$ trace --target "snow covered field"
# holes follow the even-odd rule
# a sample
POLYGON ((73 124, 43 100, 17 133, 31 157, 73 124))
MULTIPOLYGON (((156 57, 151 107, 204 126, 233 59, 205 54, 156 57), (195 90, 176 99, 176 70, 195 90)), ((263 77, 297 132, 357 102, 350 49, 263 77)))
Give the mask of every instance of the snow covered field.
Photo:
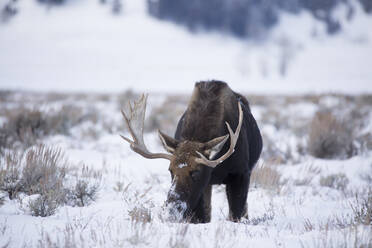
MULTIPOLYGON (((190 33, 182 27, 150 18, 145 13, 145 1, 125 0, 123 15, 113 16, 109 9, 89 0, 69 1, 67 6, 50 8, 25 0, 16 2, 21 12, 9 22, 0 24, 0 247, 259 247, 318 248, 349 247, 372 248, 372 71, 372 18, 363 14, 357 4, 352 22, 343 21, 343 32, 335 36, 326 36, 323 25, 304 13, 299 17, 282 14, 280 25, 274 29, 266 43, 239 40, 214 33, 190 33), (224 186, 214 186, 212 197, 212 223, 197 225, 171 222, 163 205, 171 184, 167 161, 147 160, 132 152, 118 135, 127 133, 119 110, 142 92, 149 93, 145 138, 151 151, 161 151, 161 146, 155 131, 159 128, 173 136, 177 121, 185 110, 194 81, 214 79, 227 81, 232 89, 247 95, 264 139, 264 148, 261 158, 253 172, 248 200, 248 218, 236 224, 227 220, 228 210, 224 186), (45 151, 54 154, 59 148, 66 160, 54 159, 56 178, 35 179, 43 157, 49 161, 45 151), (41 191, 50 199, 58 200, 57 206, 46 200, 47 217, 39 217, 41 191), (39 183, 26 187, 24 178, 35 180, 39 183), (319 149, 327 152, 323 159, 319 149)), ((346 10, 339 8, 335 14, 343 16, 346 10)), ((6 1, 0 0, 0 8, 6 1)))
MULTIPOLYGON (((372 145, 371 130, 372 120, 371 95, 348 96, 338 95, 265 96, 255 95, 248 96, 264 137, 264 150, 261 158, 253 173, 248 200, 249 219, 245 219, 240 223, 234 223, 227 220, 228 209, 224 186, 214 186, 212 200, 212 222, 207 224, 172 223, 167 218, 167 210, 162 208, 171 184, 167 161, 157 160, 147 160, 132 152, 118 135, 125 132, 120 110, 126 101, 137 97, 135 92, 124 92, 120 94, 78 94, 10 92, 2 91, 0 95, 0 121, 2 125, 0 151, 3 155, 16 150, 30 152, 39 144, 62 149, 68 161, 65 180, 67 187, 78 179, 85 180, 89 186, 99 186, 95 201, 88 201, 83 205, 69 203, 59 205, 53 215, 46 217, 35 217, 30 202, 38 198, 37 194, 29 195, 21 192, 11 201, 6 192, 0 191, 4 201, 0 209, 0 247, 328 247, 372 247, 372 227, 371 223, 372 205, 372 145), (328 111, 348 125, 341 132, 352 132, 351 153, 343 158, 319 159, 309 154, 309 135, 313 119, 317 111, 328 111), (11 130, 18 130, 28 120, 40 120, 33 131, 18 136, 11 130), (15 139, 10 150, 4 140, 4 132, 15 139), (56 120, 55 114, 61 117, 56 120)), ((146 125, 148 130, 145 137, 151 151, 161 151, 161 146, 154 131, 158 127, 170 134, 187 103, 188 95, 174 95, 156 94, 149 96, 146 125)), ((18 169, 22 170, 28 162, 27 156, 23 156, 18 169)), ((0 171, 6 168, 5 157, 1 157, 0 171)))
MULTIPOLYGON (((216 79, 228 82, 236 90, 252 93, 282 93, 333 92, 354 93, 371 92, 372 74, 370 67, 372 63, 372 16, 364 14, 359 5, 355 4, 355 16, 350 22, 345 19, 347 10, 340 7, 334 15, 341 16, 343 30, 339 35, 328 36, 323 25, 305 12, 298 16, 283 14, 279 25, 273 31, 266 43, 239 40, 215 33, 200 33, 193 35, 184 28, 168 22, 162 22, 146 15, 145 0, 124 0, 123 15, 113 16, 109 7, 100 6, 99 0, 80 0, 68 1, 66 6, 49 8, 34 1, 18 1, 19 13, 7 23, 0 25, 0 88, 7 89, 53 90, 74 91, 118 92, 130 88, 140 91, 167 92, 188 92, 196 80, 216 79)), ((0 8, 4 5, 7 0, 0 0, 0 8)))

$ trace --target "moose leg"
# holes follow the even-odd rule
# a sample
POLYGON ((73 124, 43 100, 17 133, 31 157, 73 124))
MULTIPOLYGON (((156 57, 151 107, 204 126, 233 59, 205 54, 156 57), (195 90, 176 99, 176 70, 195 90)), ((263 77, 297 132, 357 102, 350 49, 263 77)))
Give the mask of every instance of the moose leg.
POLYGON ((211 218, 211 199, 212 185, 208 185, 205 190, 197 206, 193 212, 193 215, 191 221, 193 223, 205 223, 210 222, 211 218))
POLYGON ((226 192, 229 205, 229 219, 235 222, 240 220, 240 218, 247 215, 247 197, 249 185, 250 177, 250 173, 245 173, 247 174, 232 175, 230 179, 226 185, 226 192))

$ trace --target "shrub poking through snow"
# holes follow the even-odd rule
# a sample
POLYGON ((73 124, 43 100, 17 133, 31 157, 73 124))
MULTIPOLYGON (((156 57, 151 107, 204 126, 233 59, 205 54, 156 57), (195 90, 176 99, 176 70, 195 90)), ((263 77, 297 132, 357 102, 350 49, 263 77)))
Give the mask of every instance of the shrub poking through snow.
POLYGON ((332 113, 328 112, 318 112, 314 117, 311 122, 308 143, 308 147, 310 154, 318 158, 334 159, 335 158, 345 159, 352 156, 353 150, 353 132, 346 127, 345 123, 337 119, 332 113))
POLYGON ((59 196, 52 191, 47 191, 40 195, 35 199, 30 201, 28 205, 29 210, 31 214, 31 215, 36 216, 45 217, 53 215, 57 209, 60 203, 60 199, 59 196))
POLYGON ((7 111, 5 114, 7 120, 0 129, 0 155, 5 148, 21 148, 25 149, 36 144, 38 140, 42 139, 45 136, 56 134, 61 134, 68 135, 72 127, 84 121, 88 120, 94 123, 97 121, 96 111, 90 110, 83 112, 82 108, 71 105, 67 105, 56 111, 51 111, 31 110, 27 109, 22 106, 11 111, 7 111))
POLYGON ((75 206, 79 206, 81 207, 89 205, 89 204, 97 199, 97 193, 99 188, 99 184, 89 184, 89 182, 85 180, 78 180, 76 183, 75 187, 71 190, 68 191, 68 201, 71 205, 75 206))
POLYGON ((4 204, 5 200, 5 196, 0 194, 0 207, 4 204))
POLYGON ((363 195, 361 194, 357 194, 356 197, 356 203, 351 205, 351 207, 354 213, 354 218, 356 223, 366 225, 372 225, 372 188, 369 188, 367 193, 363 195))
POLYGON ((42 117, 42 113, 37 110, 29 110, 22 107, 18 109, 8 113, 7 116, 8 121, 3 126, 0 131, 2 137, 2 141, 1 143, 2 147, 12 147, 14 143, 18 142, 20 144, 24 147, 28 147, 36 143, 36 140, 44 134, 46 130, 46 122, 42 117))
POLYGON ((30 195, 33 194, 43 194, 47 191, 52 191, 55 193, 62 194, 63 188, 63 181, 65 177, 67 168, 67 162, 64 157, 64 155, 60 149, 52 148, 41 145, 37 147, 30 150, 26 153, 25 161, 25 165, 22 172, 22 188, 24 192, 30 195))
POLYGON ((63 186, 66 173, 66 161, 63 154, 60 149, 52 148, 41 145, 28 151, 25 157, 25 165, 22 172, 22 191, 29 195, 36 194, 40 194, 37 198, 29 202, 28 207, 31 215, 44 217, 53 215, 60 204, 64 203, 65 191, 63 186))
POLYGON ((269 164, 258 164, 253 170, 251 176, 250 183, 252 186, 252 188, 260 188, 274 191, 279 193, 281 189, 283 184, 281 180, 281 176, 277 169, 276 170, 275 165, 269 164))
POLYGON ((128 213, 130 217, 133 222, 144 223, 150 223, 152 219, 151 210, 143 206, 135 206, 133 209, 128 211, 128 213))
MULTIPOLYGON (((76 179, 71 184, 66 176, 67 170, 67 161, 61 149, 39 145, 28 150, 25 155, 15 152, 9 153, 4 157, 0 159, 0 191, 6 192, 11 200, 19 193, 17 192, 22 192, 28 195, 32 196, 27 205, 29 211, 32 215, 44 217, 54 214, 57 208, 62 204, 66 204, 74 206, 86 206, 97 199, 100 182, 102 177, 102 173, 94 171, 83 165, 81 172, 74 175, 76 179), (38 195, 37 198, 32 197, 38 195), (66 186, 73 185, 70 187, 66 186)), ((5 198, 1 195, 1 199, 5 198)))
POLYGON ((321 186, 323 186, 333 188, 338 190, 345 191, 346 188, 349 182, 349 180, 345 174, 341 173, 337 174, 332 174, 325 177, 321 177, 319 182, 321 186))
POLYGON ((69 205, 82 207, 90 204, 98 198, 98 192, 102 176, 102 173, 90 169, 84 165, 82 167, 81 173, 75 175, 76 179, 71 188, 66 189, 67 195, 66 200, 69 205))
POLYGON ((21 189, 21 181, 20 183, 21 175, 21 163, 20 156, 15 152, 11 153, 7 153, 1 160, 0 158, 0 189, 1 191, 5 191, 8 195, 9 199, 13 199, 21 189))

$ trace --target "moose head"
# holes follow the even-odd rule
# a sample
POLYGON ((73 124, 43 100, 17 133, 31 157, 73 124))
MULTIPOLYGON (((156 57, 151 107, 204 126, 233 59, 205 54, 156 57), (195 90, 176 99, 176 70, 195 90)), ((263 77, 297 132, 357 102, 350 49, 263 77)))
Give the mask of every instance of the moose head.
POLYGON ((140 99, 132 104, 129 102, 129 113, 122 112, 127 128, 133 140, 123 136, 120 136, 130 144, 130 148, 135 152, 148 159, 155 159, 159 158, 169 160, 170 162, 169 170, 172 178, 172 186, 168 194, 167 204, 174 204, 174 209, 171 211, 177 210, 183 215, 182 217, 187 218, 189 213, 196 207, 208 185, 213 169, 233 154, 239 135, 242 124, 243 116, 242 107, 238 102, 239 116, 239 122, 234 134, 228 122, 226 124, 229 134, 214 138, 206 142, 200 142, 192 140, 177 140, 165 134, 159 130, 158 132, 160 140, 164 148, 169 153, 151 153, 146 146, 143 137, 144 124, 147 96, 143 95, 140 99), (217 157, 220 153, 225 144, 230 137, 230 145, 227 152, 217 157))

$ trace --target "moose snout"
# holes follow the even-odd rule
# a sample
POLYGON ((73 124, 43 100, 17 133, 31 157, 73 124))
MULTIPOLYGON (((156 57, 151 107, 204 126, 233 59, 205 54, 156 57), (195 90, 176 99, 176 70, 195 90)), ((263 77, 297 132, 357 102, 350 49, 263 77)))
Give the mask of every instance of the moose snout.
POLYGON ((171 219, 175 221, 180 221, 184 219, 187 211, 187 205, 186 201, 182 200, 181 195, 173 191, 171 191, 168 193, 168 197, 165 203, 165 205, 169 212, 170 218, 171 219))

